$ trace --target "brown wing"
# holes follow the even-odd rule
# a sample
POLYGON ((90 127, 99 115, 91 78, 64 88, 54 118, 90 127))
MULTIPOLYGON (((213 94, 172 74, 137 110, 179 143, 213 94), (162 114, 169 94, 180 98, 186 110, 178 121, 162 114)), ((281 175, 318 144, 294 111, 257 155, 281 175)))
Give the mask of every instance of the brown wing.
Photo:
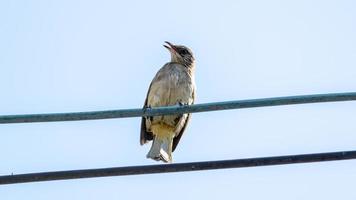
MULTIPOLYGON (((144 117, 142 117, 141 122, 140 140, 140 142, 141 146, 142 145, 148 142, 148 141, 153 140, 153 136, 152 132, 148 132, 146 126, 146 118, 144 117)), ((147 97, 149 93, 151 86, 151 84, 147 93, 143 109, 144 109, 148 107, 147 104, 147 97)))
MULTIPOLYGON (((141 122, 141 127, 140 140, 140 144, 142 145, 146 143, 151 140, 153 140, 153 134, 154 133, 147 131, 146 122, 146 118, 144 117, 142 117, 141 122)), ((148 107, 147 102, 148 104, 148 96, 150 92, 152 84, 155 81, 160 80, 162 73, 161 72, 166 69, 164 68, 169 64, 165 64, 156 74, 152 81, 151 82, 148 91, 146 95, 146 97, 143 109, 144 109, 148 107)))
POLYGON ((176 148, 180 140, 180 139, 184 132, 191 117, 191 113, 189 113, 188 116, 185 121, 184 125, 181 130, 178 134, 173 140, 173 141, 172 151, 173 153, 176 148))
MULTIPOLYGON (((141 146, 142 145, 146 143, 151 140, 153 140, 153 133, 148 131, 147 132, 146 121, 147 119, 144 117, 142 117, 141 122, 140 140, 140 142, 141 146)), ((167 63, 157 72, 155 76, 151 82, 147 93, 146 96, 145 102, 143 108, 144 109, 148 107, 148 96, 150 92, 151 88, 152 85, 154 81, 157 81, 161 79, 161 78, 164 74, 160 73, 165 70, 166 70, 166 65, 167 67, 169 63, 167 63)))
MULTIPOLYGON (((184 125, 178 134, 173 140, 173 141, 172 151, 173 153, 176 148, 180 140, 180 139, 184 132, 187 126, 188 122, 189 122, 191 117, 191 113, 188 113, 188 117, 186 119, 184 123, 184 125)), ((194 88, 192 96, 193 98, 193 102, 194 104, 195 96, 195 90, 194 88)))

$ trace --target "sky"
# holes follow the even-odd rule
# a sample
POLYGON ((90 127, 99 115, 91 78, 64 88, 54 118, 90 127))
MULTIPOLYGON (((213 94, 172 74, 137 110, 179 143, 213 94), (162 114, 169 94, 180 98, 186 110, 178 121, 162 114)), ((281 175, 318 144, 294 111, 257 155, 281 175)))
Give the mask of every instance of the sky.
MULTIPOLYGON (((134 108, 142 107, 149 84, 155 74, 170 58, 169 52, 162 46, 165 40, 192 48, 196 58, 197 103, 297 95, 356 91, 356 1, 275 1, 134 1, 84 1, 74 0, 52 1, 2 1, 0 3, 0 88, 1 92, 0 115, 89 111, 134 108)), ((352 200, 356 199, 356 161, 346 161, 178 173, 98 178, 6 185, 0 186, 0 200, 34 199, 38 200, 51 199, 156 199, 269 199, 274 200, 295 199, 352 200)), ((174 163, 337 151, 355 150, 356 138, 356 102, 337 102, 247 109, 199 113, 195 113, 173 156, 174 163)), ((139 146, 140 117, 104 120, 0 125, 0 175, 65 170, 158 164, 145 158, 150 145, 139 146)))

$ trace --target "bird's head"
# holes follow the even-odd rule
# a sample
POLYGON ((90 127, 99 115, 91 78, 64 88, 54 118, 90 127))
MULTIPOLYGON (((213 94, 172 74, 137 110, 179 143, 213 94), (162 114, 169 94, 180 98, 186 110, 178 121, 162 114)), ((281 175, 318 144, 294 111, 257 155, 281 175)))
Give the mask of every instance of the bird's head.
POLYGON ((169 50, 171 54, 171 62, 176 62, 181 64, 187 67, 192 67, 194 66, 194 62, 195 60, 192 52, 188 47, 181 45, 175 45, 169 42, 165 41, 165 43, 163 46, 169 50))

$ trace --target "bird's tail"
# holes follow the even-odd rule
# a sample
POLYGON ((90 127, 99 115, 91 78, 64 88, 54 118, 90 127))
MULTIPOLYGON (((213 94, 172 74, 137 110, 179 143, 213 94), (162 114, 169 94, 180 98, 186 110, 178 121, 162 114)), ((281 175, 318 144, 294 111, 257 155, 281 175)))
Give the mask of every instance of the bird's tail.
POLYGON ((158 130, 157 132, 156 131, 152 131, 158 133, 159 134, 155 134, 150 151, 148 152, 147 157, 157 161, 162 160, 163 162, 170 163, 172 162, 172 149, 173 137, 173 133, 170 131, 165 130, 165 132, 164 134, 160 134, 162 130, 158 130))

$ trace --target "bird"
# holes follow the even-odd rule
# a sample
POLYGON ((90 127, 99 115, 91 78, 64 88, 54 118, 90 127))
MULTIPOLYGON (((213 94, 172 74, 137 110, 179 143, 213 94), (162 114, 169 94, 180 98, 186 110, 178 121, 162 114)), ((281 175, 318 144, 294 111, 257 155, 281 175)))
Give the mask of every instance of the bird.
MULTIPOLYGON (((150 85, 147 93, 143 108, 145 109, 149 109, 153 107, 168 106, 179 106, 190 105, 194 103, 196 95, 195 76, 195 59, 192 50, 183 45, 175 45, 167 41, 166 40, 164 46, 170 52, 171 60, 167 63, 157 72, 150 85)), ((156 116, 142 117, 141 123, 140 144, 142 145, 152 140, 152 145, 146 157, 158 161, 162 161, 166 163, 172 163, 172 153, 176 148, 184 132, 191 117, 191 113, 186 113, 184 114, 179 114, 156 116)))

